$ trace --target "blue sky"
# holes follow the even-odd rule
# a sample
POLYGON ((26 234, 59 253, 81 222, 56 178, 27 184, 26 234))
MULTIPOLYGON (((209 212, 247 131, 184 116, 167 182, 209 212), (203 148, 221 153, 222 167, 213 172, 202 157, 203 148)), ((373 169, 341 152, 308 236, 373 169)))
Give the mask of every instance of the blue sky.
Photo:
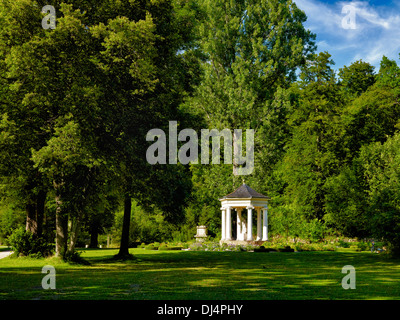
POLYGON ((327 0, 323 1, 311 0, 294 0, 297 6, 306 13, 308 19, 305 26, 317 35, 318 52, 323 51, 328 51, 336 63, 334 67, 336 69, 341 68, 344 64, 348 66, 353 62, 361 59, 372 64, 376 67, 375 71, 378 72, 380 62, 383 55, 394 60, 399 64, 400 42, 400 0, 386 1, 339 1, 327 0), (345 19, 345 27, 343 27, 343 19, 349 15, 349 11, 342 12, 344 6, 351 6, 351 10, 355 13, 354 29, 349 29, 349 20, 345 19))

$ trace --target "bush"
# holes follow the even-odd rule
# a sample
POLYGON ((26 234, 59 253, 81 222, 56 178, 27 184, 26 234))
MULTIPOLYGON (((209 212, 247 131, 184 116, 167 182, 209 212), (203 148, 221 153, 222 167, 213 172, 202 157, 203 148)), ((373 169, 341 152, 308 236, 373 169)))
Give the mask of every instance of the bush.
POLYGON ((237 251, 235 252, 244 251, 257 251, 259 247, 251 244, 243 245, 239 245, 223 243, 221 245, 217 242, 210 241, 210 242, 206 241, 204 242, 197 242, 193 243, 189 246, 189 250, 194 251, 237 251))
POLYGON ((147 250, 158 250, 159 247, 154 245, 153 243, 146 245, 145 248, 147 250))
POLYGON ((325 233, 329 232, 325 224, 319 220, 318 219, 314 219, 305 225, 304 228, 303 232, 307 239, 310 239, 311 241, 316 242, 321 241, 324 237, 325 233))
POLYGON ((64 256, 63 260, 66 262, 89 265, 90 263, 83 258, 81 256, 81 252, 75 251, 75 250, 73 251, 67 251, 64 256))
POLYGON ((371 249, 371 245, 369 243, 363 242, 358 242, 357 245, 357 251, 367 251, 371 249))
POLYGON ((336 246, 333 244, 325 244, 323 247, 324 251, 336 251, 336 246))
POLYGON ((339 247, 345 248, 349 248, 350 247, 350 243, 348 242, 342 241, 344 240, 339 240, 339 241, 338 243, 339 247))
POLYGON ((175 246, 159 245, 161 246, 157 249, 160 250, 182 250, 183 247, 181 246, 175 246))
POLYGON ((54 246, 46 241, 44 238, 35 236, 30 232, 21 227, 17 229, 9 236, 7 240, 10 245, 17 256, 24 255, 24 256, 41 257, 45 257, 49 256, 53 254, 54 246))

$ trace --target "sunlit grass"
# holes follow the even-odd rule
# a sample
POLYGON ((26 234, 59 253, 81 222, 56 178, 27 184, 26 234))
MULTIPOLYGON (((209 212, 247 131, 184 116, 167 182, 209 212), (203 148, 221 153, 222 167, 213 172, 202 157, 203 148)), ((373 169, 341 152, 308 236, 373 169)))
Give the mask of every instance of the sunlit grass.
POLYGON ((119 251, 116 249, 83 250, 82 257, 89 261, 91 265, 80 265, 64 263, 58 259, 5 258, 0 260, 0 299, 241 299, 400 299, 400 260, 389 260, 375 254, 354 252, 316 252, 282 253, 225 252, 156 251, 140 249, 130 249, 136 259, 127 261, 117 261, 110 259, 119 251), (42 275, 41 268, 45 265, 53 265, 56 269, 56 290, 44 290, 41 286, 42 275), (356 270, 356 290, 344 290, 341 285, 341 281, 344 276, 340 271, 344 265, 353 265, 356 270))

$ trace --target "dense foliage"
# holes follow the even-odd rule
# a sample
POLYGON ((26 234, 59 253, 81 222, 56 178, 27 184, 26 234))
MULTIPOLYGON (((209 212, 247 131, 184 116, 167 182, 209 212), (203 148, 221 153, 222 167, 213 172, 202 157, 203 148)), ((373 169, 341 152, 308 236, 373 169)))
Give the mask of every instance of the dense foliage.
MULTIPOLYGON (((360 60, 335 71, 333 57, 327 52, 316 53, 315 36, 303 26, 307 17, 292 1, 262 0, 212 0, 68 1, 0 0, 0 242, 7 239, 26 248, 26 239, 40 239, 42 247, 55 242, 55 253, 64 258, 73 254, 76 245, 98 246, 98 235, 108 234, 108 242, 121 244, 121 255, 128 254, 127 247, 133 243, 193 239, 198 224, 207 225, 210 237, 219 237, 220 223, 219 198, 231 192, 245 180, 251 187, 270 197, 269 221, 271 234, 318 241, 329 235, 379 239, 387 242, 393 253, 400 254, 400 157, 400 69, 396 62, 383 57, 378 72, 367 62, 360 60), (149 129, 158 128, 168 132, 168 121, 178 121, 178 129, 255 129, 255 168, 249 176, 234 175, 242 163, 150 165, 146 160, 146 151, 151 142, 145 140, 149 129), (54 5, 57 13, 56 29, 43 29, 41 8, 46 4, 54 5)), ((26 253, 40 251, 27 247, 26 253)))

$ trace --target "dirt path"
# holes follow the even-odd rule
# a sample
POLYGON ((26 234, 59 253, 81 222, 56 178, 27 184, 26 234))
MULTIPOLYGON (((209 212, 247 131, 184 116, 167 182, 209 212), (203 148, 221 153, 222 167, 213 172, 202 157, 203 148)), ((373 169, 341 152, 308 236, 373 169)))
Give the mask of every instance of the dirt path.
POLYGON ((0 259, 4 258, 12 254, 14 252, 12 251, 3 251, 1 252, 0 253, 0 259))

